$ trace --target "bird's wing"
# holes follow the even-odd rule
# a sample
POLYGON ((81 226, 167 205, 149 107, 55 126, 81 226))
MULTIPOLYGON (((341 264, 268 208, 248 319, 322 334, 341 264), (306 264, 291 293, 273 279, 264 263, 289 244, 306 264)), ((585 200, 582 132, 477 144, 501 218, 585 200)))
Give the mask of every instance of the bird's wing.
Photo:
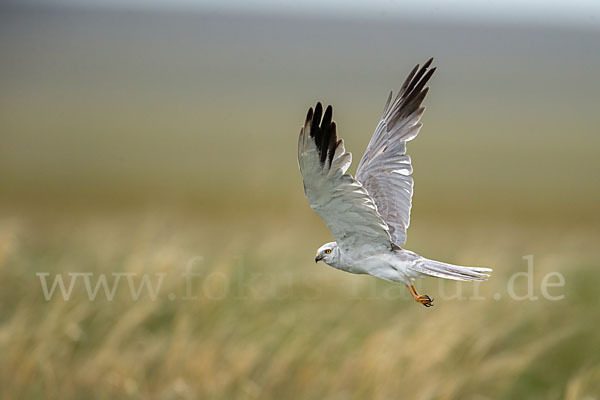
POLYGON ((321 121, 323 110, 319 102, 314 109, 309 109, 304 126, 300 131, 298 147, 298 161, 303 179, 305 195, 311 207, 322 219, 330 230, 341 249, 347 252, 360 252, 365 255, 391 249, 392 245, 387 225, 378 213, 374 202, 363 185, 346 172, 351 163, 351 154, 345 151, 343 140, 337 140, 335 122, 332 122, 332 107, 328 106, 321 121))
POLYGON ((378 211, 388 226, 393 243, 400 246, 406 243, 406 231, 409 225, 413 191, 412 167, 410 158, 406 153, 406 143, 416 137, 422 125, 419 121, 425 109, 421 104, 429 89, 426 85, 436 68, 429 69, 433 59, 429 59, 419 70, 419 64, 411 71, 392 103, 392 92, 390 92, 382 117, 357 168, 356 178, 368 191, 375 202, 378 211))

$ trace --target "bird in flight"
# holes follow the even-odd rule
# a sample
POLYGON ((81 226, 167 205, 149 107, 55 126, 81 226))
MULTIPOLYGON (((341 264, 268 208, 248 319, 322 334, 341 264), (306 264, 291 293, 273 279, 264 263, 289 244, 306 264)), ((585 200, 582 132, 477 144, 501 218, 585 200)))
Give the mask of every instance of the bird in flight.
POLYGON ((459 266, 428 259, 401 247, 406 243, 406 232, 410 222, 413 186, 411 158, 406 154, 406 143, 416 137, 422 125, 419 121, 425 108, 421 105, 429 89, 426 85, 435 70, 430 59, 420 69, 418 64, 408 76, 393 101, 391 91, 387 100, 382 117, 358 166, 355 178, 346 172, 352 161, 351 153, 345 151, 343 140, 336 137, 336 124, 332 119, 332 107, 328 106, 324 113, 321 103, 308 110, 305 123, 300 132, 298 146, 298 161, 303 180, 305 194, 312 209, 319 215, 331 232, 336 241, 325 244, 318 249, 315 262, 322 261, 334 268, 357 274, 368 274, 387 281, 406 285, 416 301, 428 307, 433 306, 433 299, 424 294, 419 295, 414 286, 414 280, 425 276, 464 281, 482 281, 489 277, 490 268, 459 266))

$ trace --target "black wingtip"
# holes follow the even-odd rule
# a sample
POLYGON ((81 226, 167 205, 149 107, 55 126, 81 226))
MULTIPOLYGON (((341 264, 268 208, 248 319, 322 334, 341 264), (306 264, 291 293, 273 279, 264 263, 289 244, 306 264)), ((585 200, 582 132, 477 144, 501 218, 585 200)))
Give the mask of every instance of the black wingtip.
POLYGON ((393 104, 393 108, 388 113, 388 131, 399 120, 410 115, 419 109, 429 89, 426 85, 438 67, 430 68, 435 58, 431 57, 422 66, 418 65, 413 68, 404 82, 393 104))
POLYGON ((432 57, 428 59, 423 66, 424 69, 428 68, 433 62, 434 61, 434 57, 432 57))
POLYGON ((310 107, 307 113, 307 115, 305 121, 305 125, 309 123, 312 119, 313 115, 313 109, 314 108, 310 107))
POLYGON ((333 109, 331 105, 328 105, 323 114, 323 105, 318 101, 314 108, 314 112, 312 106, 308 111, 305 125, 310 126, 310 135, 314 140, 319 152, 319 158, 322 165, 327 160, 331 166, 335 151, 339 142, 337 139, 336 130, 336 125, 334 121, 332 121, 333 113, 333 109))
POLYGON ((315 107, 314 116, 313 122, 315 122, 318 124, 320 124, 323 108, 321 103, 319 102, 318 102, 315 107))
POLYGON ((326 126, 332 123, 332 106, 330 105, 328 105, 325 111, 321 124, 322 126, 326 126))
POLYGON ((322 113, 322 103, 318 102, 315 107, 315 108, 312 120, 311 129, 311 136, 315 137, 313 133, 314 132, 315 134, 319 127, 321 121, 322 113))
POLYGON ((322 124, 327 132, 326 137, 326 142, 325 139, 322 148, 321 161, 325 162, 326 159, 331 167, 337 145, 338 143, 336 129, 336 124, 334 120, 327 125, 322 124))

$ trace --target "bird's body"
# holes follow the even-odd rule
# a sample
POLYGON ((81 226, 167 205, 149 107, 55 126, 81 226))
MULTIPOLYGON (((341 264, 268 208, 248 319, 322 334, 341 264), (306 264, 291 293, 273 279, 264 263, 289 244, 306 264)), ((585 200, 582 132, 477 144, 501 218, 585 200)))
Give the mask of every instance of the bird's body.
POLYGON ((425 86, 436 68, 429 69, 431 59, 420 68, 415 66, 392 103, 392 92, 386 104, 383 115, 359 164, 355 178, 346 173, 352 159, 351 154, 345 151, 343 140, 337 140, 336 126, 332 119, 332 107, 328 106, 324 114, 320 102, 314 109, 310 108, 303 128, 300 133, 298 147, 298 161, 303 178, 305 194, 312 208, 325 222, 336 240, 319 247, 315 261, 323 261, 332 267, 355 274, 368 274, 390 282, 405 284, 418 302, 428 306, 432 306, 432 299, 425 295, 418 295, 412 283, 415 279, 427 276, 456 280, 475 281, 486 280, 490 268, 467 267, 454 265, 427 259, 400 247, 406 242, 406 231, 409 226, 413 187, 411 158, 406 154, 406 143, 416 137, 421 127, 420 118, 425 110, 421 104, 428 90, 425 86))
MULTIPOLYGON (((467 267, 449 264, 427 259, 409 250, 396 247, 388 252, 383 252, 365 256, 353 252, 347 254, 339 249, 336 242, 331 242, 322 246, 322 249, 335 249, 332 253, 332 257, 324 262, 337 269, 356 274, 367 274, 391 282, 410 285, 414 279, 430 276, 454 280, 483 280, 488 276, 484 273, 491 270, 489 268, 467 267)), ((319 261, 325 259, 318 256, 319 261)), ((319 254, 324 251, 320 249, 319 254)))
POLYGON ((393 250, 388 253, 383 253, 367 257, 350 260, 346 263, 342 263, 340 269, 348 272, 360 274, 368 274, 387 281, 395 283, 402 283, 409 285, 413 279, 420 278, 421 274, 411 267, 416 261, 418 256, 414 253, 406 250, 393 250))

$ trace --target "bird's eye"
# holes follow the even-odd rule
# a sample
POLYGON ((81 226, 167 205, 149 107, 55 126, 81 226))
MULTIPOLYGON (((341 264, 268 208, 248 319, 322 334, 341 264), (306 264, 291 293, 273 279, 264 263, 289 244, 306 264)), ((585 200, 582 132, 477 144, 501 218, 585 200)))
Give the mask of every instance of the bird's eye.
POLYGON ((326 255, 327 254, 330 254, 332 252, 330 251, 332 250, 329 249, 325 250, 326 255))

